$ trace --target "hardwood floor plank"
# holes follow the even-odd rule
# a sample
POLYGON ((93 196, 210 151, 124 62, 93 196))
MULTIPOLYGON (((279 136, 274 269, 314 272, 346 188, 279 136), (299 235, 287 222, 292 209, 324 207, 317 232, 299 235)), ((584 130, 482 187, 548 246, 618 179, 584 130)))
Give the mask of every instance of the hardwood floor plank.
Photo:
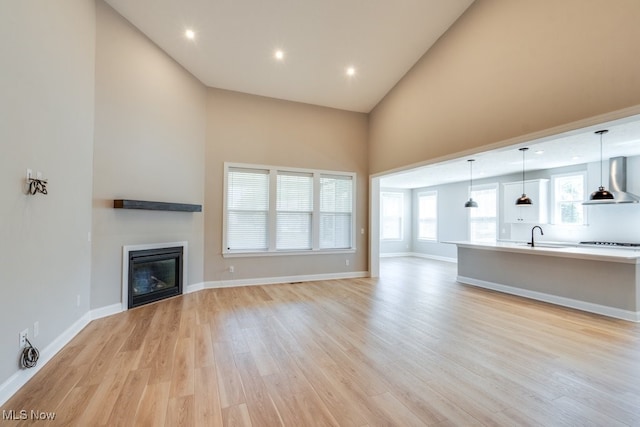
MULTIPOLYGON (((455 264, 415 258, 389 258, 381 260, 381 277, 203 290, 155 303, 91 322, 22 388, 0 410, 36 410, 57 413, 52 425, 104 426, 121 425, 150 426, 376 426, 380 425, 477 426, 638 426, 640 420, 640 325, 456 283, 455 264)), ((36 420, 19 420, 10 425, 40 425, 36 420)))
POLYGON ((261 376, 265 376, 279 372, 277 364, 264 343, 264 338, 269 339, 268 335, 264 336, 264 332, 262 328, 248 328, 243 330, 245 341, 257 366, 261 376))
POLYGON ((246 404, 240 404, 238 405, 234 405, 229 407, 223 408, 222 412, 223 418, 223 426, 228 427, 252 427, 253 425, 246 404))
POLYGON ((166 413, 166 409, 169 403, 171 383, 166 382, 164 383, 159 383, 147 384, 144 390, 136 415, 134 424, 135 426, 152 427, 165 425, 166 413))
POLYGON ((170 397, 168 405, 166 410, 167 412, 165 426, 168 427, 191 427, 195 426, 195 408, 194 395, 188 396, 170 397))
POLYGON ((249 353, 234 354, 235 362, 241 378, 247 406, 253 425, 263 426, 276 426, 282 423, 280 416, 268 392, 251 354, 249 353))
POLYGON ((183 337, 178 339, 174 356, 175 361, 173 365, 173 372, 171 380, 171 387, 170 396, 173 398, 183 396, 189 396, 194 394, 194 371, 195 367, 194 342, 194 338, 187 337, 183 337))
POLYGON ((87 404, 93 397, 99 385, 94 384, 92 385, 74 387, 69 394, 65 397, 54 411, 56 415, 54 424, 61 425, 74 425, 84 410, 87 404))
POLYGON ((216 361, 216 373, 218 381, 218 385, 221 407, 225 408, 242 404, 246 402, 241 380, 233 358, 233 353, 230 346, 226 343, 220 342, 213 343, 214 353, 214 357, 216 361))
POLYGON ((83 411, 76 420, 78 426, 87 425, 106 426, 112 412, 116 401, 120 392, 124 386, 129 371, 123 372, 118 375, 114 374, 105 376, 94 393, 93 397, 86 405, 83 411))
POLYGON ((338 422, 334 419, 329 410, 310 386, 304 391, 293 391, 294 389, 287 381, 285 374, 274 374, 263 378, 269 394, 276 407, 285 426, 339 426, 338 422))
POLYGON ((627 425, 620 421, 619 421, 596 409, 586 405, 567 396, 564 396, 557 399, 552 402, 553 406, 564 412, 569 413, 575 423, 585 426, 597 426, 622 427, 627 425))
POLYGON ((150 373, 150 369, 130 371, 119 394, 107 423, 110 426, 127 426, 132 425, 134 419, 148 380, 150 373))
POLYGON ((201 426, 213 426, 222 425, 222 410, 219 397, 217 376, 215 366, 204 366, 206 367, 197 368, 195 372, 195 392, 194 396, 195 400, 195 417, 196 425, 201 426))
POLYGON ((98 353, 97 356, 90 365, 90 368, 84 377, 81 379, 80 384, 84 385, 99 384, 104 378, 116 353, 119 352, 126 338, 126 335, 121 333, 115 333, 108 339, 98 353))
POLYGON ((410 427, 414 426, 416 427, 425 425, 423 421, 422 421, 397 399, 390 392, 386 392, 377 396, 373 396, 373 400, 380 409, 389 417, 393 418, 398 425, 410 427))
POLYGON ((211 330, 208 323, 199 323, 194 325, 195 331, 195 353, 194 366, 198 368, 210 366, 215 366, 215 362, 213 350, 213 343, 211 337, 211 330))

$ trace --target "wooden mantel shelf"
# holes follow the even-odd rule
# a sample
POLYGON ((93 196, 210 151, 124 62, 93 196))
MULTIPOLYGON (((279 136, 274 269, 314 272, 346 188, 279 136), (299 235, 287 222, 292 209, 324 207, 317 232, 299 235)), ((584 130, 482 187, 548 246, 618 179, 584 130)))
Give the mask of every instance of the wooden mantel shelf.
POLYGON ((196 204, 174 203, 151 201, 120 199, 116 199, 114 202, 113 207, 117 209, 129 209, 152 210, 171 211, 194 212, 202 212, 202 205, 196 204))

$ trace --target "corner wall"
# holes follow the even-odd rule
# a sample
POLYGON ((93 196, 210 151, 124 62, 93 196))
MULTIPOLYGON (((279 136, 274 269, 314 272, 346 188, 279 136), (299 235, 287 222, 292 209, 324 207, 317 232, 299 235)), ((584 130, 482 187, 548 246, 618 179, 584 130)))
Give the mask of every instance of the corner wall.
POLYGON ((370 114, 370 172, 374 174, 467 151, 480 151, 480 147, 634 106, 640 105, 640 56, 636 45, 640 35, 640 2, 633 0, 562 0, 517 1, 477 0, 386 96, 370 114))
MULTIPOLYGON (((88 240, 91 224, 92 163, 94 116, 95 10, 94 0, 70 0, 62 2, 40 2, 10 0, 0 2, 0 150, 0 194, 2 198, 0 205, 0 386, 23 371, 19 371, 19 332, 28 328, 31 342, 42 351, 49 346, 89 310, 89 290, 91 263, 91 245, 88 240), (41 172, 48 181, 48 195, 25 195, 26 168, 41 172), (34 337, 34 322, 39 322, 39 335, 34 337)), ((4 396, 0 389, 0 403, 4 396)))
POLYGON ((205 221, 205 282, 215 282, 313 275, 367 272, 368 189, 367 138, 368 119, 366 114, 345 111, 210 88, 208 92, 207 123, 205 221), (222 258, 222 226, 224 187, 224 162, 228 162, 352 172, 357 173, 356 226, 357 252, 353 254, 336 254, 227 258, 222 258), (234 265, 235 273, 228 272, 229 265, 234 265), (345 257, 351 261, 349 266, 345 266, 345 257), (362 228, 366 234, 359 233, 362 228))
POLYGON ((93 223, 93 246, 91 292, 91 308, 95 309, 121 303, 122 245, 128 245, 182 241, 188 241, 188 285, 202 282, 203 260, 203 229, 204 213, 173 212, 113 209, 113 199, 127 199, 204 204, 204 158, 206 122, 206 87, 103 1, 97 0, 95 140, 94 150, 93 223))

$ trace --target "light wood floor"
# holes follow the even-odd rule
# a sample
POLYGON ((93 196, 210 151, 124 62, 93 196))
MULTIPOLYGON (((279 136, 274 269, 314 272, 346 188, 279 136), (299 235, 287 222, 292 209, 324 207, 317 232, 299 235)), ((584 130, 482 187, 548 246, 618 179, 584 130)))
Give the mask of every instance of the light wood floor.
MULTIPOLYGON (((92 322, 1 409, 51 411, 56 413, 56 423, 32 422, 37 425, 234 426, 331 426, 423 425, 446 426, 496 425, 585 426, 640 426, 640 325, 576 311, 458 284, 454 264, 411 258, 382 259, 380 280, 358 279, 208 290, 204 290, 92 322)), ((33 421, 0 421, 1 425, 24 425, 33 421)))

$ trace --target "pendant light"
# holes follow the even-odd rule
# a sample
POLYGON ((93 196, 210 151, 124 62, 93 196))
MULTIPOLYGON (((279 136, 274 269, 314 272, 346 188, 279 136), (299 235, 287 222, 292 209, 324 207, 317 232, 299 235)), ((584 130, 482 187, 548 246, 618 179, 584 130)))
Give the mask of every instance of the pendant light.
POLYGON ((528 206, 532 205, 532 201, 525 193, 525 153, 529 148, 524 147, 519 149, 522 153, 523 158, 522 181, 522 196, 516 200, 516 205, 521 206, 528 206))
POLYGON ((464 204, 465 208, 474 208, 478 207, 478 206, 477 202, 472 199, 471 194, 473 190, 473 182, 472 165, 475 160, 473 159, 469 159, 466 161, 468 161, 470 168, 470 196, 469 200, 464 204))
POLYGON ((602 138, 603 134, 609 133, 607 129, 594 132, 600 136, 600 185, 597 191, 593 192, 590 196, 590 200, 610 200, 614 199, 613 194, 606 190, 603 186, 603 151, 603 147, 602 138))

